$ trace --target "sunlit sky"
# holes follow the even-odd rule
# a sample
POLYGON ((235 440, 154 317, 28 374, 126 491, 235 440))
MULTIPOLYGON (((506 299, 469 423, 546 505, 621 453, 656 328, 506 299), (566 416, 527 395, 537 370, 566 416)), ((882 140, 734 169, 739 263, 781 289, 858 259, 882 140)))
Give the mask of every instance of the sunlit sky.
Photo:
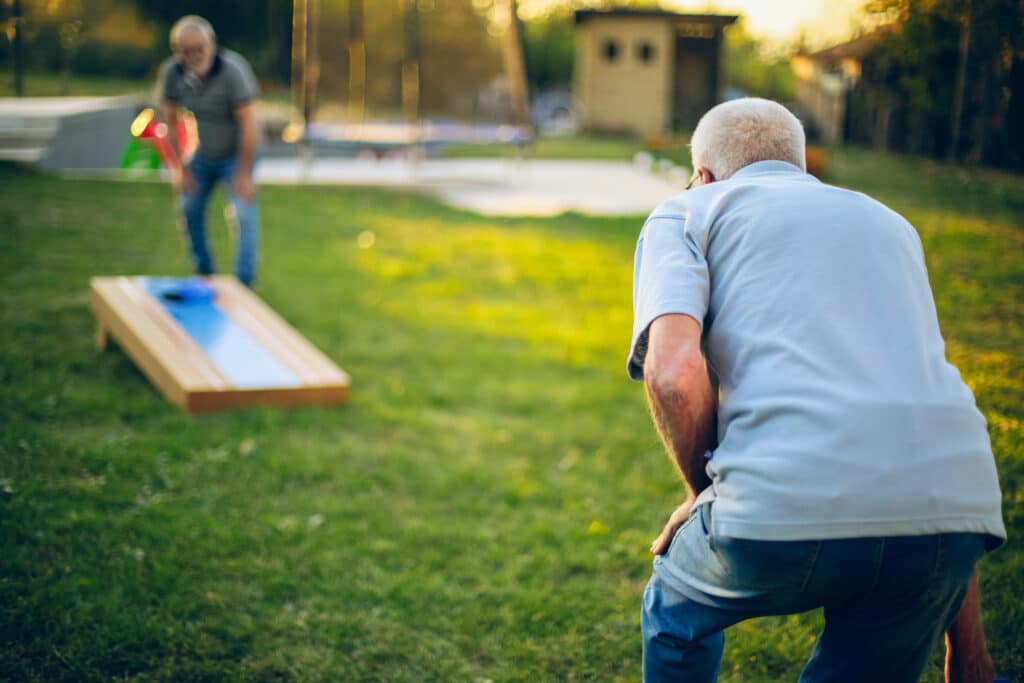
MULTIPOLYGON (((859 23, 860 11, 866 0, 666 0, 665 5, 682 12, 706 12, 744 15, 749 33, 753 35, 771 41, 792 41, 803 30, 809 43, 817 45, 838 42, 849 37, 859 23)), ((519 0, 520 12, 524 17, 542 12, 549 7, 566 4, 566 0, 519 0)))

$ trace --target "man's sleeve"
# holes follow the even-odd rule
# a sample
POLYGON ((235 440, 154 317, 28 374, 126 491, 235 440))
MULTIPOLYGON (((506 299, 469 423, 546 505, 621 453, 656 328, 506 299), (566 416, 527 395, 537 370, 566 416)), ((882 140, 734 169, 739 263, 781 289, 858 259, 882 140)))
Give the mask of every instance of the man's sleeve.
POLYGON ((256 99, 259 93, 258 84, 249 64, 244 59, 240 58, 234 61, 237 68, 231 70, 232 79, 231 77, 230 92, 231 104, 236 107, 256 99))
POLYGON ((702 242, 694 238, 681 217, 650 218, 642 230, 635 253, 633 294, 634 316, 632 338, 627 365, 628 375, 635 380, 643 380, 643 367, 648 345, 648 330, 654 320, 663 315, 676 313, 689 315, 702 324, 707 311, 710 291, 708 267, 702 242))

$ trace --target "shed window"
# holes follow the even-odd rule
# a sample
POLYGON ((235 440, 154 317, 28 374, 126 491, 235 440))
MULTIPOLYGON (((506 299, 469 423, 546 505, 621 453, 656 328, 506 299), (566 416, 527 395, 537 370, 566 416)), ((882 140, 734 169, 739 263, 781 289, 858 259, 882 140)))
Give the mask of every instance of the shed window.
POLYGON ((620 50, 618 42, 614 40, 610 39, 604 42, 602 49, 602 54, 605 60, 613 64, 618 58, 620 50))
POLYGON ((655 48, 649 41, 642 41, 636 45, 636 51, 637 59, 644 64, 648 64, 654 61, 655 53, 655 48))

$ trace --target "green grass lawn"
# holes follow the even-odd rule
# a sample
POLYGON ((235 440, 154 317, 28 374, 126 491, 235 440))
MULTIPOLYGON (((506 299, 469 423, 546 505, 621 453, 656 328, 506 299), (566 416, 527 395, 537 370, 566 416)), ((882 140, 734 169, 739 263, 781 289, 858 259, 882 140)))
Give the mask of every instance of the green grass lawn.
POLYGON ((445 156, 456 157, 512 157, 522 154, 531 159, 579 159, 625 161, 629 161, 642 145, 636 137, 625 135, 580 135, 561 137, 538 137, 522 151, 513 145, 451 145, 444 150, 445 156))
MULTIPOLYGON (((169 188, 151 183, 60 180, 0 166, 0 379, 0 680, 492 681, 637 680, 640 674, 639 601, 651 567, 647 546, 683 494, 647 416, 641 387, 625 379, 624 357, 629 335, 632 250, 642 218, 496 219, 451 209, 416 195, 329 188, 263 188, 263 298, 353 376, 351 400, 341 409, 250 410, 191 418, 169 405, 117 348, 94 351, 87 278, 100 274, 186 274, 185 248, 176 231, 169 188), (358 236, 369 230, 374 246, 360 249, 358 236)), ((986 627, 1000 673, 1024 681, 1024 359, 1024 179, 852 151, 830 153, 831 180, 871 191, 904 213, 921 230, 950 358, 960 365, 988 420, 1002 478, 1010 543, 981 562, 986 627)), ((822 619, 813 614, 751 621, 728 632, 723 681, 796 680, 822 619)), ((215 207, 215 248, 225 262, 229 246, 215 207)), ((925 680, 941 677, 938 651, 925 680)))

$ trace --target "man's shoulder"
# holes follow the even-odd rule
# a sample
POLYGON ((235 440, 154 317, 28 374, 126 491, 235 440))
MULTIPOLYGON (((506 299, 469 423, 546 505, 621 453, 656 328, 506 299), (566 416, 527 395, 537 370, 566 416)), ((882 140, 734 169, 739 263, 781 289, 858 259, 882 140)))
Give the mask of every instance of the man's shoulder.
POLYGON ((681 219, 685 216, 686 208, 686 200, 682 195, 678 195, 663 202, 654 209, 649 215, 645 223, 649 223, 653 221, 667 219, 681 219))
POLYGON ((225 48, 220 48, 219 55, 225 67, 225 68, 235 70, 244 73, 251 70, 251 66, 246 58, 239 53, 233 50, 225 48))
POLYGON ((880 217, 884 215, 894 221, 907 223, 902 216, 879 200, 862 192, 826 183, 804 173, 778 176, 735 177, 686 190, 662 202, 647 217, 645 225, 658 221, 700 222, 701 218, 712 221, 736 209, 763 202, 767 194, 780 198, 790 210, 798 214, 808 206, 833 206, 852 211, 869 211, 880 217))
POLYGON ((735 177, 710 185, 716 188, 721 195, 735 195, 742 200, 759 201, 756 190, 774 195, 784 191, 786 199, 798 202, 801 198, 828 203, 841 201, 847 204, 869 206, 891 213, 895 213, 881 201, 861 191, 825 182, 807 173, 794 173, 790 174, 747 177, 735 177))
POLYGON ((179 79, 183 77, 183 70, 179 62, 173 57, 168 57, 161 62, 157 72, 161 80, 165 81, 169 79, 179 79))
POLYGON ((241 54, 221 47, 219 57, 223 74, 234 94, 234 99, 252 99, 258 96, 259 87, 251 67, 241 54))
POLYGON ((818 190, 826 197, 825 201, 842 201, 845 206, 854 207, 858 210, 871 212, 876 219, 885 218, 893 222, 910 225, 902 215, 879 199, 864 192, 836 185, 821 182, 817 184, 818 190))

